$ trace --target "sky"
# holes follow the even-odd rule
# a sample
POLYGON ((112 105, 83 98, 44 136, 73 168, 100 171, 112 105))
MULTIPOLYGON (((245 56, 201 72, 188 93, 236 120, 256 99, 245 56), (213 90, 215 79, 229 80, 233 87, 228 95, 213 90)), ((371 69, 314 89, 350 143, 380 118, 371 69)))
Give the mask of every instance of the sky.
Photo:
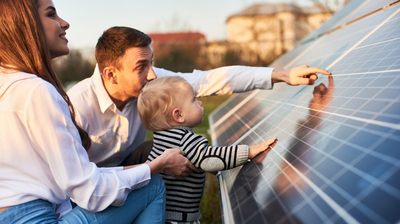
POLYGON ((203 33, 208 41, 226 39, 226 21, 228 17, 243 10, 252 5, 258 3, 274 3, 295 2, 300 5, 311 6, 311 0, 219 0, 146 0, 142 1, 132 0, 52 0, 59 16, 70 23, 70 27, 67 31, 67 37, 69 41, 69 47, 72 49, 93 50, 99 37, 103 31, 113 26, 128 26, 142 31, 146 33, 184 31, 195 31, 203 33))

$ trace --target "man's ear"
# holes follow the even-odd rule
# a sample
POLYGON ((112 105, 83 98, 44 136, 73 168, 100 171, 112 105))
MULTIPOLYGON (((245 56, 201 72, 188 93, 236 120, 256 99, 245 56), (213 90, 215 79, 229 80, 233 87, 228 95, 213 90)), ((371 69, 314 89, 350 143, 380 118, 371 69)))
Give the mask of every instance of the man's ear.
POLYGON ((103 69, 103 73, 102 73, 104 77, 104 79, 113 84, 117 84, 117 80, 115 70, 115 68, 111 66, 110 66, 108 67, 107 67, 103 69))
POLYGON ((182 115, 181 111, 177 108, 175 108, 174 110, 173 108, 172 114, 173 120, 178 123, 182 123, 186 121, 185 120, 182 115))

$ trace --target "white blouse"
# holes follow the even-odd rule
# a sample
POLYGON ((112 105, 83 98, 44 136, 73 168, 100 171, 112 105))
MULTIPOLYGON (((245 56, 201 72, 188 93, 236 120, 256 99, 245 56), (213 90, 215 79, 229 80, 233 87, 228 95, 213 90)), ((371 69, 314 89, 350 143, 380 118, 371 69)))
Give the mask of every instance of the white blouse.
POLYGON ((0 70, 0 193, 0 207, 12 206, 38 199, 43 199, 53 203, 56 212, 62 216, 71 210, 69 198, 73 199, 80 207, 95 212, 103 210, 110 205, 118 206, 123 204, 128 193, 133 190, 147 185, 151 177, 149 166, 144 164, 132 169, 125 170, 121 167, 109 168, 98 168, 94 163, 90 162, 87 154, 81 143, 79 134, 70 117, 70 112, 66 102, 52 85, 35 75, 19 72, 6 72, 0 70))

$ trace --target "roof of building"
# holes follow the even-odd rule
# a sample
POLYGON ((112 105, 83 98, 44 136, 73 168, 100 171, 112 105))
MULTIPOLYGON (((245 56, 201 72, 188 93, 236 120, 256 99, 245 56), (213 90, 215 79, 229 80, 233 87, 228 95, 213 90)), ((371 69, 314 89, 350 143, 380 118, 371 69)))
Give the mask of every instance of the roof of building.
POLYGON ((202 41, 206 39, 205 35, 199 32, 174 32, 172 33, 148 33, 147 35, 151 37, 154 43, 155 42, 159 43, 168 42, 193 42, 202 41))
POLYGON ((310 7, 305 7, 301 8, 295 5, 291 4, 255 4, 229 17, 228 16, 228 20, 233 17, 244 16, 265 16, 274 15, 281 12, 294 12, 308 14, 314 14, 330 12, 332 12, 324 8, 316 6, 310 7))

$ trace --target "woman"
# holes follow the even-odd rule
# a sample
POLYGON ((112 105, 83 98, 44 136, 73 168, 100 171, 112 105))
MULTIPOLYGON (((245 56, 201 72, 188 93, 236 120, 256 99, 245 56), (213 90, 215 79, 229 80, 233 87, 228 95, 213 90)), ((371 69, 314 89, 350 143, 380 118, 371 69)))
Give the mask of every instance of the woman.
POLYGON ((68 23, 59 17, 51 0, 0 0, 0 151, 0 223, 91 223, 95 221, 99 223, 164 223, 165 203, 165 188, 161 179, 157 174, 162 171, 178 176, 187 176, 187 161, 178 149, 169 151, 163 154, 161 160, 133 167, 120 167, 100 169, 93 163, 89 162, 86 150, 90 149, 90 140, 86 132, 76 125, 73 108, 60 82, 51 67, 50 59, 69 53, 65 31, 70 27, 68 23), (79 205, 72 210, 70 198, 79 205))

